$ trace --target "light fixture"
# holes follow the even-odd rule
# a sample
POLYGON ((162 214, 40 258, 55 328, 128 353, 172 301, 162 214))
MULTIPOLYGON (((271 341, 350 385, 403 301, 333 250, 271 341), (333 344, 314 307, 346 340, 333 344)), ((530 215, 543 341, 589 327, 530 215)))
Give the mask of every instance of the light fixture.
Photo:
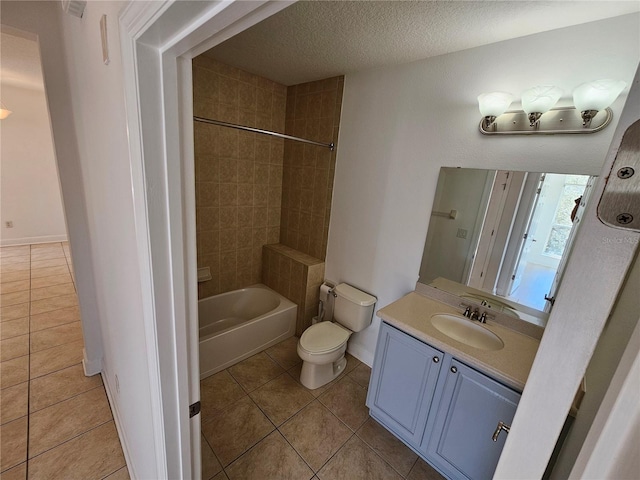
POLYGON ((8 116, 12 114, 12 111, 6 108, 6 107, 1 101, 0 104, 0 120, 6 119, 8 116))
POLYGON ((582 84, 573 91, 573 99, 576 109, 581 112, 584 127, 589 125, 598 112, 605 109, 611 105, 626 86, 624 81, 609 79, 602 79, 582 84))
POLYGON ((531 128, 532 127, 536 126, 541 116, 552 108, 557 102, 562 95, 562 90, 554 86, 548 85, 532 87, 522 93, 522 105, 523 109, 528 116, 531 128))
POLYGON ((493 124, 496 118, 504 113, 509 107, 513 99, 513 95, 507 92, 493 92, 481 94, 477 97, 479 105, 479 109, 484 118, 485 128, 487 128, 493 124))
POLYGON ((574 106, 554 107, 562 95, 562 90, 552 85, 537 86, 526 90, 521 94, 522 110, 506 111, 511 102, 512 96, 504 92, 485 93, 478 96, 478 103, 482 118, 479 128, 482 134, 489 135, 573 134, 595 133, 605 128, 612 121, 613 113, 609 107, 626 87, 626 83, 618 80, 604 79, 582 84, 573 91, 574 106))

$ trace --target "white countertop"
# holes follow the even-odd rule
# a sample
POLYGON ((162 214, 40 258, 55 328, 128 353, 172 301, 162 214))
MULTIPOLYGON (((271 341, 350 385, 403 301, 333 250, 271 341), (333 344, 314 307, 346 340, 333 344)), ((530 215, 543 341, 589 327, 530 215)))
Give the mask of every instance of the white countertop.
POLYGON ((377 311, 377 315, 389 324, 420 340, 448 353, 468 365, 521 392, 523 389, 540 342, 533 338, 497 324, 489 320, 483 326, 500 337, 504 344, 503 349, 491 351, 482 350, 455 340, 437 330, 430 322, 430 316, 439 313, 461 314, 461 310, 413 292, 377 311))

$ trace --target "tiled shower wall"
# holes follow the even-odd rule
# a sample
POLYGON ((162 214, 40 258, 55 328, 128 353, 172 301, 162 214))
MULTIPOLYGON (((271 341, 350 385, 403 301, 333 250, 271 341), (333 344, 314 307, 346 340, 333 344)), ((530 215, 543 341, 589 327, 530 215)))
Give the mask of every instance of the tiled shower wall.
MULTIPOLYGON (((336 151, 331 151, 327 148, 290 141, 285 141, 281 228, 280 243, 324 261, 326 257, 326 251, 336 157, 336 151)), ((285 130, 287 134, 326 143, 337 143, 344 82, 343 76, 287 87, 286 120, 285 130)))
MULTIPOLYGON (((195 142, 197 238, 198 267, 210 267, 212 279, 199 284, 199 299, 261 282, 263 244, 278 243, 280 231, 284 144, 282 139, 211 125, 194 122, 195 142)), ((285 120, 286 87, 266 79, 220 63, 204 56, 195 57, 193 64, 194 94, 194 115, 284 133, 285 120)))
POLYGON ((325 263, 321 260, 282 244, 266 245, 263 250, 263 282, 268 286, 298 305, 296 324, 296 335, 300 336, 306 328, 310 326, 313 316, 317 314, 319 301, 319 290, 324 278, 325 263))

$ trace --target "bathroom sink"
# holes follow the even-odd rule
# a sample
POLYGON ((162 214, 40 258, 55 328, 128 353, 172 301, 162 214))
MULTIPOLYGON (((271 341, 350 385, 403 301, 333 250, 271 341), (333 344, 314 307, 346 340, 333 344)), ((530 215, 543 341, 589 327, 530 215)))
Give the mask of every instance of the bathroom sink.
POLYGON ((453 339, 473 347, 484 350, 499 350, 504 347, 504 343, 499 337, 489 330, 476 323, 462 316, 458 315, 441 313, 432 315, 430 320, 432 324, 437 330, 453 339))

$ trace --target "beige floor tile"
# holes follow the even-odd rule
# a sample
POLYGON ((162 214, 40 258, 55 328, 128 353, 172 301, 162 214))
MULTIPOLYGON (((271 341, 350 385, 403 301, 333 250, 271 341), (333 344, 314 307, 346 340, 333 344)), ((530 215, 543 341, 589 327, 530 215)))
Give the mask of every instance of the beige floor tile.
POLYGON ((275 431, 263 440, 250 451, 241 457, 225 470, 230 480, 252 480, 275 479, 288 480, 309 479, 313 476, 313 472, 286 441, 279 432, 275 431))
POLYGON ((127 468, 126 466, 119 469, 113 473, 107 476, 104 480, 130 480, 130 476, 127 468))
POLYGON ((314 471, 318 471, 344 444, 353 435, 352 431, 336 418, 329 410, 316 400, 306 407, 283 425, 279 429, 287 440, 310 466, 314 471))
POLYGON ((81 320, 80 311, 78 306, 69 307, 60 309, 35 315, 31 315, 30 322, 30 327, 31 333, 57 326, 74 322, 78 322, 81 320))
POLYGON ((0 474, 0 480, 27 480, 27 462, 20 463, 21 464, 1 473, 0 474))
POLYGON ((202 476, 203 480, 209 480, 216 476, 220 472, 222 471, 222 466, 216 457, 213 451, 207 441, 203 434, 201 437, 201 454, 202 472, 202 476))
POLYGON ((29 423, 29 457, 32 458, 89 430, 112 420, 112 415, 104 388, 99 387, 64 401, 30 414, 29 423))
POLYGON ((250 396, 276 426, 280 425, 299 411, 306 405, 313 401, 314 397, 305 389, 291 378, 292 377, 285 373, 251 393, 250 396))
POLYGON ((62 248, 62 242, 46 242, 44 243, 39 243, 31 244, 30 247, 32 252, 37 251, 42 251, 47 250, 58 249, 62 248))
POLYGON ((0 323, 0 339, 5 340, 9 338, 16 337, 21 335, 25 335, 29 333, 29 317, 11 320, 0 323))
POLYGON ((426 462, 419 458, 418 459, 409 474, 407 478, 409 480, 445 480, 445 478, 426 462))
POLYGON ((111 421, 34 458, 29 461, 29 480, 52 479, 69 479, 73 478, 82 479, 99 479, 117 470, 125 464, 124 458, 114 423, 111 421))
POLYGON ((33 278, 31 281, 31 289, 36 289, 56 285, 70 283, 72 282, 72 276, 68 273, 64 274, 38 278, 33 278))
POLYGON ((66 324, 30 333, 31 352, 34 353, 53 347, 77 341, 83 339, 80 321, 66 324))
POLYGON ((13 320, 25 317, 29 315, 29 303, 22 303, 24 304, 13 305, 5 307, 0 307, 0 321, 5 322, 3 321, 13 320))
POLYGON ((10 246, 0 247, 0 258, 4 258, 14 256, 21 256, 30 254, 30 245, 18 245, 16 246, 10 246))
POLYGON ((83 358, 83 340, 78 341, 30 354, 30 378, 32 379, 82 362, 83 358))
POLYGON ((12 293, 21 291, 30 290, 30 279, 25 279, 27 280, 13 281, 15 282, 0 283, 0 294, 12 293))
POLYGON ((30 412, 34 412, 82 393, 86 392, 102 385, 102 379, 100 375, 96 375, 89 377, 85 376, 83 367, 80 363, 72 366, 35 379, 30 381, 29 398, 29 408, 30 412))
POLYGON ((65 308, 76 306, 78 303, 75 293, 74 294, 59 296, 33 301, 31 303, 31 315, 35 315, 65 308))
POLYGON ((25 356, 2 362, 0 362, 0 387, 2 389, 24 382, 28 381, 29 375, 29 356, 25 356))
POLYGON ((325 406, 343 422, 353 430, 355 431, 369 418, 367 406, 365 406, 366 396, 366 390, 355 382, 349 376, 345 376, 318 398, 325 406))
POLYGON ((0 424, 4 424, 26 415, 28 414, 28 382, 25 382, 6 388, 0 390, 0 424))
POLYGON ((59 257, 50 259, 42 260, 35 260, 31 262, 31 268, 36 269, 52 267, 59 266, 67 266, 67 261, 65 257, 59 257))
POLYGON ((297 349, 298 337, 291 337, 282 342, 267 349, 266 353, 284 369, 289 369, 301 362, 301 360, 297 353, 297 349))
POLYGON ((203 434, 219 460, 225 467, 267 435, 274 430, 274 426, 253 402, 246 396, 226 410, 213 417, 210 422, 204 423, 202 427, 203 434))
POLYGON ((30 272, 27 270, 23 271, 5 273, 0 271, 0 283, 11 283, 19 281, 28 281, 30 278, 30 272))
POLYGON ((9 265, 21 264, 25 264, 30 265, 30 254, 24 255, 18 255, 7 257, 0 257, 0 267, 3 267, 9 265))
POLYGON ((319 480, 341 480, 345 479, 354 480, 400 480, 402 477, 398 474, 371 449, 356 436, 353 436, 345 445, 318 473, 319 480))
POLYGON ((12 264, 0 266, 0 272, 4 274, 27 272, 30 270, 30 263, 16 263, 12 264))
POLYGON ((222 471, 215 476, 214 476, 212 480, 229 480, 229 477, 224 473, 226 472, 222 471))
POLYGON ((31 280, 38 278, 48 277, 52 276, 68 274, 69 272, 68 268, 65 264, 64 266, 58 266, 41 268, 33 269, 31 271, 31 280))
POLYGON ((393 467, 401 476, 406 477, 409 473, 418 458, 416 454, 406 446, 391 433, 370 417, 357 432, 358 437, 371 447, 379 456, 393 467))
POLYGON ((283 373, 285 371, 267 355, 263 351, 229 368, 229 372, 245 391, 250 392, 263 385, 283 373))
POLYGON ((202 422, 204 423, 212 419, 214 415, 235 403, 239 399, 246 395, 238 383, 233 379, 229 373, 225 370, 207 378, 201 381, 201 400, 202 422))
POLYGON ((0 295, 0 305, 4 307, 17 304, 28 303, 30 300, 30 292, 27 290, 11 293, 4 293, 0 295))
POLYGON ((65 295, 75 294, 76 292, 73 283, 67 283, 65 284, 55 285, 53 286, 35 289, 31 289, 31 301, 39 300, 65 295))
POLYGON ((0 471, 4 471, 25 461, 27 454, 27 439, 28 421, 26 416, 0 426, 0 471))
POLYGON ((0 341, 0 361, 2 362, 29 354, 29 334, 22 335, 10 338, 0 341))
POLYGON ((31 261, 37 261, 51 259, 55 258, 64 257, 64 251, 61 249, 55 249, 47 250, 43 249, 42 251, 32 251, 31 256, 31 261))

